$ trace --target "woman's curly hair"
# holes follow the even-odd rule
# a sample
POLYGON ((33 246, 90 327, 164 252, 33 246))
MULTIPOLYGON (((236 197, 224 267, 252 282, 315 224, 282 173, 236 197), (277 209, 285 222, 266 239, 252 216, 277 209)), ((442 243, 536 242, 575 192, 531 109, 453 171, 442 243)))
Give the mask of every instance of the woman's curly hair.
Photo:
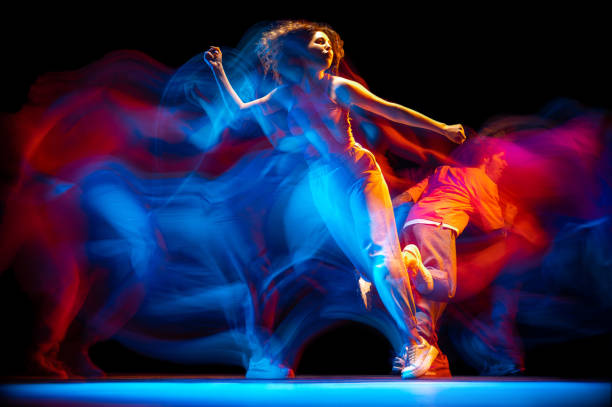
POLYGON ((338 34, 328 25, 321 23, 315 23, 303 20, 290 20, 277 22, 270 30, 264 32, 257 45, 256 52, 264 68, 264 74, 271 72, 275 80, 280 83, 281 79, 278 67, 279 59, 294 52, 287 47, 291 45, 289 40, 299 40, 308 42, 314 33, 319 31, 324 33, 329 37, 333 53, 333 59, 328 72, 337 75, 339 64, 344 55, 343 42, 338 34))

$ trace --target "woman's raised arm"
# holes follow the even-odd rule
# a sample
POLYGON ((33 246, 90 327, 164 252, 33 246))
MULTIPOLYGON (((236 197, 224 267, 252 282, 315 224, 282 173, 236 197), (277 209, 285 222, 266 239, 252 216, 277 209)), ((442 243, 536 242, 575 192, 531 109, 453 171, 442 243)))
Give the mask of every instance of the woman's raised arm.
POLYGON ((243 110, 247 110, 254 106, 269 102, 276 90, 276 89, 267 94, 267 95, 249 102, 243 102, 231 85, 224 71, 222 63, 222 55, 221 50, 217 47, 211 47, 203 54, 203 59, 211 69, 221 93, 224 102, 228 110, 233 114, 243 110))
POLYGON ((463 127, 459 124, 449 125, 434 120, 418 112, 398 104, 387 101, 375 95, 360 84, 349 79, 338 77, 334 77, 334 83, 333 90, 338 101, 347 105, 354 105, 384 117, 392 121, 433 131, 446 137, 450 140, 458 144, 463 142, 466 138, 463 127))

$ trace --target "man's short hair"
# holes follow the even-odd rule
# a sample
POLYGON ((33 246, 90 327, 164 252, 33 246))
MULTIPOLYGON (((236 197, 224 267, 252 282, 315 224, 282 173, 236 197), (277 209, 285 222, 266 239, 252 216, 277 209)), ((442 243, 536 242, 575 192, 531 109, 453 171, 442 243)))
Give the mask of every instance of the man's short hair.
POLYGON ((452 156, 453 160, 462 166, 475 167, 480 166, 487 157, 490 157, 500 152, 504 151, 502 140, 490 137, 480 136, 469 139, 463 144, 453 151, 452 156))

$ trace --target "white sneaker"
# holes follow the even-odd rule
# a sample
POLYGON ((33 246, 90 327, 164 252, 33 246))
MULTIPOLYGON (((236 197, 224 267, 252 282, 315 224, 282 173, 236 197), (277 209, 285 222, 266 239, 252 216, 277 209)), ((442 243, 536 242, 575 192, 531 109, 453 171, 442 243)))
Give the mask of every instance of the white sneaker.
POLYGON ((406 267, 409 272, 412 272, 415 277, 414 285, 418 292, 422 294, 428 294, 432 292, 434 287, 434 283, 433 278, 429 270, 423 265, 421 256, 418 247, 413 244, 408 244, 402 251, 402 258, 406 267))
POLYGON ((438 350, 432 346, 423 338, 421 338, 421 342, 413 345, 404 345, 402 353, 395 361, 394 370, 401 370, 401 375, 402 379, 416 378, 423 375, 427 372, 438 355, 438 350))

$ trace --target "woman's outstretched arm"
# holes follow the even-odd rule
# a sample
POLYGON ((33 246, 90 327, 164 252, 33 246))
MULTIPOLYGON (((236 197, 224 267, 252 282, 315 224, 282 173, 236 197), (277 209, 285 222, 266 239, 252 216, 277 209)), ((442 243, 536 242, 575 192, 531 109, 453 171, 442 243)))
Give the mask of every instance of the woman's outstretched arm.
POLYGON ((418 112, 398 104, 387 101, 377 96, 372 93, 359 83, 340 77, 334 77, 334 90, 337 100, 342 103, 348 105, 354 105, 384 117, 392 121, 433 131, 446 137, 450 140, 456 143, 462 143, 466 138, 463 127, 459 124, 449 125, 434 120, 418 112))
POLYGON ((276 90, 276 89, 261 98, 248 102, 243 102, 230 83, 224 71, 222 63, 222 55, 221 50, 217 47, 210 47, 203 55, 204 61, 208 64, 212 71, 222 96, 224 102, 228 110, 232 113, 236 113, 239 111, 247 110, 254 106, 263 104, 269 102, 276 90))

